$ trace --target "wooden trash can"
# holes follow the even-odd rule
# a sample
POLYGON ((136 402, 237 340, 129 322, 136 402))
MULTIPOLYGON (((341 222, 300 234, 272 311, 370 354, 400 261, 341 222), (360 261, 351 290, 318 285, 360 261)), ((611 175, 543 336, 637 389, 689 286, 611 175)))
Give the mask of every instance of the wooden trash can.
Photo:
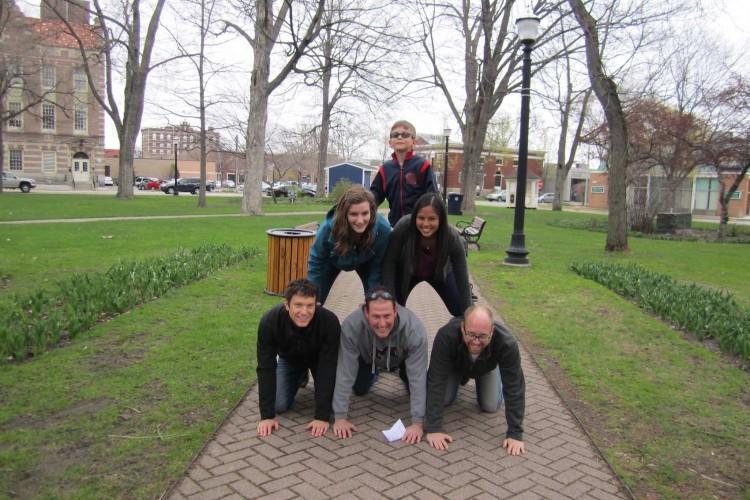
POLYGON ((267 278, 265 293, 273 295, 283 295, 287 286, 290 281, 307 277, 307 267, 310 250, 315 237, 315 232, 310 230, 287 228, 267 230, 268 238, 268 255, 267 278))

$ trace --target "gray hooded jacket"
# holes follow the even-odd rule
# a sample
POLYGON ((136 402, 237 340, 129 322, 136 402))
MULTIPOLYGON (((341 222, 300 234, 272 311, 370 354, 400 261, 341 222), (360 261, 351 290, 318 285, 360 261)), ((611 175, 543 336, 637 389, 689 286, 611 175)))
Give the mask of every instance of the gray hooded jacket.
POLYGON ((359 367, 358 357, 374 367, 389 370, 397 368, 401 362, 405 362, 409 382, 412 423, 421 423, 424 419, 426 404, 426 378, 428 363, 427 338, 425 327, 416 315, 404 307, 398 306, 396 319, 392 331, 386 339, 379 339, 371 328, 362 306, 349 315, 342 324, 337 366, 336 381, 333 399, 333 412, 336 419, 347 418, 350 397, 359 367))

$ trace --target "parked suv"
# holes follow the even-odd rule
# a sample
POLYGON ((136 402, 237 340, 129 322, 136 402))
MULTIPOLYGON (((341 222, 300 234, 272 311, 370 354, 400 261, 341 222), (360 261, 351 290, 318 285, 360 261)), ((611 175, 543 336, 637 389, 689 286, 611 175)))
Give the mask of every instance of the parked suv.
POLYGON ((10 172, 3 172, 3 188, 18 189, 25 193, 29 193, 31 189, 36 187, 36 184, 34 180, 29 178, 19 177, 14 174, 10 172))
MULTIPOLYGON (((200 192, 200 178, 183 178, 177 180, 177 192, 187 192, 196 195, 200 192)), ((161 186, 161 190, 167 194, 174 194, 175 190, 175 185, 173 181, 165 183, 161 186)), ((206 191, 212 191, 212 186, 207 184, 206 191)))
POLYGON ((497 187, 494 191, 486 195, 486 200, 490 201, 506 202, 507 190, 498 188, 497 187))

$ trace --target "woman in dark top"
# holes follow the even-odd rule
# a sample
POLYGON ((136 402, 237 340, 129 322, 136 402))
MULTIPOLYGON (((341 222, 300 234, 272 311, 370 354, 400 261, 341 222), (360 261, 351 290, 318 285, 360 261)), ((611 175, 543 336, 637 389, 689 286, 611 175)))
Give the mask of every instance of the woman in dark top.
POLYGON ((403 217, 394 227, 383 267, 383 277, 384 285, 394 290, 398 304, 404 305, 411 290, 420 282, 426 281, 436 290, 450 313, 454 316, 460 316, 472 303, 465 249, 463 242, 456 229, 448 224, 446 209, 438 193, 427 193, 419 198, 411 214, 403 217))

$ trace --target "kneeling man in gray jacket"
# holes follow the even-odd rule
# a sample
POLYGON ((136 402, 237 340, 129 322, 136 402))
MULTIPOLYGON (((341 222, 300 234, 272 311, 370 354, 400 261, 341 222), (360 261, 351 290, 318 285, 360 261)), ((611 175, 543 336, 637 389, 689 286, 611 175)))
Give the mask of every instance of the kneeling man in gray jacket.
POLYGON ((358 395, 365 395, 379 376, 379 369, 390 371, 398 367, 399 375, 404 382, 410 395, 412 423, 407 427, 402 441, 412 444, 422 440, 426 400, 426 379, 428 360, 426 329, 416 315, 404 307, 398 307, 393 293, 384 287, 375 287, 365 294, 365 304, 347 317, 342 324, 333 402, 334 423, 333 430, 338 438, 349 438, 357 428, 347 420, 351 390, 358 395))

